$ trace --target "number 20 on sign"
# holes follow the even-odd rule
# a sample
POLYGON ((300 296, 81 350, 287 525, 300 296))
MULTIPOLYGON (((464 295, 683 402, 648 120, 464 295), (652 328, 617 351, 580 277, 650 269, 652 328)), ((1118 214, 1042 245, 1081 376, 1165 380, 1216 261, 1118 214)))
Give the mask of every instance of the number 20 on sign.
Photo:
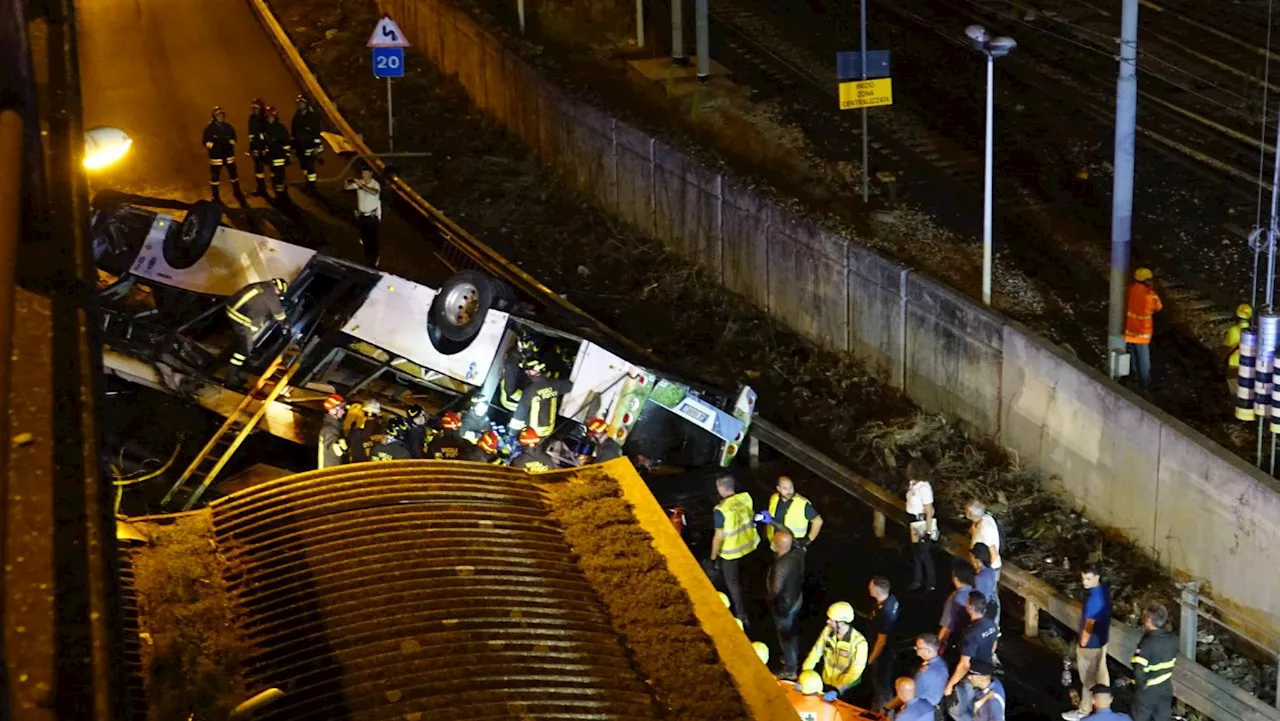
POLYGON ((892 86, 890 77, 872 80, 839 82, 839 98, 841 110, 856 109, 888 105, 892 105, 892 86))

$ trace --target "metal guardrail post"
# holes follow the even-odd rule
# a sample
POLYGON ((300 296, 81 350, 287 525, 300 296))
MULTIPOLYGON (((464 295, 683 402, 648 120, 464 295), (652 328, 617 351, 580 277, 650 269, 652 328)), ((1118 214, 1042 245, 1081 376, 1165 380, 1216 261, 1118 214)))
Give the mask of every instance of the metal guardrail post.
POLYGON ((886 533, 886 516, 881 512, 877 510, 873 512, 873 531, 876 538, 884 538, 886 533))
POLYGON ((1185 657, 1194 660, 1196 656, 1198 629, 1198 582, 1189 582, 1183 585, 1179 602, 1181 610, 1180 637, 1181 654, 1185 657))
POLYGON ((1028 598, 1024 600, 1024 636, 1028 638, 1033 638, 1038 637, 1039 631, 1039 607, 1032 599, 1028 598))
POLYGON ((760 444, 759 439, 754 436, 748 436, 748 443, 749 467, 754 470, 759 468, 759 462, 760 444))

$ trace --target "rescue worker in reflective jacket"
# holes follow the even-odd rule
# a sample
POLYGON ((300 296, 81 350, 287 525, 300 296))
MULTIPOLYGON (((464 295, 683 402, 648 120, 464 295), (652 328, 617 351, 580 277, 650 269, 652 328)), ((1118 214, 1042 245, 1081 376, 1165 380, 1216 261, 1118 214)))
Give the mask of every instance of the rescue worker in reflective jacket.
POLYGON ((491 430, 483 433, 475 445, 482 452, 483 456, 481 462, 498 465, 503 465, 505 462, 502 451, 501 439, 497 433, 491 430))
POLYGON ((542 472, 554 470, 560 466, 541 446, 541 437, 531 428, 526 428, 521 431, 518 440, 523 451, 510 463, 513 468, 520 468, 529 472, 542 472))
POLYGON ((292 130, 294 151, 306 178, 305 192, 313 195, 316 191, 316 165, 323 152, 323 141, 321 135, 320 119, 309 98, 300 93, 296 100, 297 108, 292 121, 292 130))
POLYGON ((347 456, 347 442, 343 435, 343 420, 347 411, 347 406, 343 397, 337 394, 332 394, 325 399, 324 404, 325 416, 322 423, 318 441, 318 468, 328 468, 343 464, 347 456))
POLYGON ((859 683, 867 662, 868 645, 864 636, 852 626, 854 615, 852 607, 848 602, 836 602, 829 607, 827 623, 802 665, 803 670, 813 670, 822 661, 821 677, 824 684, 831 689, 823 697, 831 702, 859 683))
POLYGON ((450 411, 443 414, 440 421, 441 432, 428 446, 426 456, 430 459, 484 462, 484 453, 473 443, 465 439, 462 434, 463 419, 458 413, 450 411))
POLYGON ((220 183, 221 171, 225 167, 234 191, 237 196, 241 193, 238 183, 238 173, 235 163, 236 133, 234 127, 227 123, 225 113, 221 107, 214 107, 211 113, 211 120, 203 132, 203 142, 206 148, 210 169, 210 184, 213 200, 220 201, 220 183))
POLYGON ((262 99, 255 98, 252 102, 247 124, 248 130, 248 153, 252 160, 256 184, 254 195, 261 197, 267 197, 266 179, 267 175, 267 165, 265 157, 266 147, 266 106, 262 99))
POLYGON ((1149 268, 1141 267, 1134 271, 1134 281, 1128 289, 1126 308, 1125 339, 1128 352, 1131 356, 1138 382, 1143 389, 1149 388, 1151 380, 1151 366, 1150 345, 1154 330, 1153 316, 1163 308, 1160 298, 1152 287, 1153 273, 1149 268))
POLYGON ((731 599, 731 609, 735 617, 745 625, 747 624, 746 599, 741 580, 741 560, 758 547, 760 538, 753 520, 754 512, 753 500, 747 492, 737 492, 735 479, 728 474, 716 479, 716 489, 721 500, 715 507, 713 513, 714 532, 710 557, 713 568, 718 570, 722 577, 726 591, 731 599))
POLYGON ((411 458, 410 451, 404 442, 411 424, 406 418, 393 417, 384 424, 383 432, 375 438, 370 454, 371 460, 380 461, 402 460, 411 458))
POLYGON ((1250 304, 1244 303, 1237 306, 1235 322, 1225 331, 1222 354, 1225 364, 1227 384, 1230 397, 1234 400, 1237 395, 1240 355, 1240 348, 1242 333, 1249 328, 1253 312, 1250 304))
POLYGON ((382 435, 381 408, 380 402, 375 399, 371 399, 362 403, 353 405, 348 411, 344 424, 344 430, 348 445, 349 460, 353 463, 371 461, 375 437, 382 435))
POLYGON ((508 412, 515 412, 522 396, 522 388, 527 382, 524 370, 526 364, 537 360, 537 355, 540 349, 537 340, 521 332, 505 354, 503 367, 496 396, 498 405, 508 412))
POLYGON ((288 286, 286 281, 280 278, 249 284, 225 301, 225 312, 232 325, 238 344, 230 359, 232 376, 228 381, 233 381, 253 350, 258 340, 272 325, 285 321, 287 315, 282 301, 288 286))
POLYGON ((266 111, 265 142, 265 150, 264 157, 270 168, 273 189, 278 198, 287 191, 286 182, 286 171, 292 146, 288 131, 280 121, 278 112, 275 107, 268 107, 266 111))
POLYGON ((794 538, 794 545, 797 550, 807 550, 808 545, 817 538, 822 526, 823 520, 814 507, 806 498, 796 493, 792 479, 787 476, 780 476, 777 481, 776 492, 771 496, 767 511, 757 515, 755 521, 767 523, 766 534, 772 549, 775 530, 784 528, 790 531, 794 538))
POLYGON ((1131 711, 1132 721, 1169 721, 1172 715, 1172 677, 1179 653, 1178 648, 1178 636, 1163 629, 1168 620, 1168 610, 1158 602, 1147 606, 1143 615, 1143 627, 1145 632, 1131 660, 1136 689, 1131 711))
POLYGON ((608 423, 604 418, 595 417, 588 420, 586 426, 588 439, 590 443, 590 451, 579 457, 580 464, 601 463, 619 458, 623 456, 622 446, 608 435, 608 423))
POLYGON ((521 396, 508 427, 513 433, 517 433, 527 427, 533 428, 541 438, 549 437, 555 429, 559 414, 561 400, 571 387, 570 382, 565 380, 552 380, 543 375, 547 365, 538 359, 527 359, 521 363, 528 381, 521 389, 521 396))

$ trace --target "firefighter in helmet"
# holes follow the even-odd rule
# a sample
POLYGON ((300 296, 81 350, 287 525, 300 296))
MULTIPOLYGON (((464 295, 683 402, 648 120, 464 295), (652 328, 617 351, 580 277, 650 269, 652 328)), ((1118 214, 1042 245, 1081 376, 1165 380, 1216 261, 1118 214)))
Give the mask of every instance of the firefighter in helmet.
POLYGON ((501 439, 495 431, 490 430, 483 433, 475 445, 484 454, 481 462, 498 465, 502 465, 505 459, 503 457, 501 439))
POLYGON ((231 322, 238 344, 231 357, 231 382, 235 379, 259 340, 265 333, 277 324, 284 322, 287 316, 284 304, 284 297, 289 285, 281 277, 249 284, 226 300, 224 306, 225 314, 231 322))
POLYGON ((1240 357, 1240 348, 1242 333, 1249 328, 1253 312, 1252 306, 1247 303, 1241 303, 1236 310, 1236 320, 1225 332, 1223 343, 1223 355, 1225 359, 1227 384, 1231 397, 1235 399, 1237 392, 1240 357))
POLYGON ((520 454, 511 463, 511 467, 524 469, 529 472, 543 472, 553 470, 559 467, 555 460, 541 447, 542 439, 533 428, 525 428, 520 433, 518 440, 522 450, 520 454))
POLYGON ((514 344, 510 346, 504 358, 504 363, 497 393, 497 404, 508 412, 515 412, 523 395, 523 387, 526 383, 526 377, 524 373, 524 364, 536 360, 540 347, 536 339, 524 333, 518 333, 514 344))
POLYGON ((316 167, 323 151, 323 143, 319 115, 306 95, 300 93, 296 99, 296 110, 292 120, 292 129, 294 152, 306 178, 305 192, 313 195, 316 191, 317 172, 316 167))
POLYGON ((346 460, 347 454, 347 442, 343 435, 342 429, 343 421, 347 411, 347 405, 344 398, 337 394, 331 394, 324 401, 323 405, 325 413, 319 436, 318 461, 318 468, 327 468, 343 464, 346 460))
POLYGON ((374 439, 374 443, 370 455, 372 460, 377 461, 404 460, 412 457, 408 448, 404 442, 410 428, 410 423, 407 419, 399 417, 392 417, 384 426, 381 435, 374 439))
POLYGON ((264 157, 270 168, 273 189, 279 199, 286 192, 285 175, 292 147, 288 130, 280 121, 277 109, 273 106, 268 106, 266 110, 265 119, 265 150, 264 157))
POLYGON ((555 429, 559 413, 561 398, 571 389, 571 384, 565 380, 554 380, 546 376, 547 365, 536 357, 521 359, 520 366, 526 375, 525 382, 520 391, 520 398, 508 427, 513 433, 517 433, 527 427, 534 429, 542 439, 549 437, 555 429))
POLYGON ((462 436, 463 419, 461 415, 452 411, 444 413, 440 419, 441 432, 432 440, 427 449, 426 457, 430 459, 472 461, 481 462, 485 460, 483 452, 475 444, 462 436))
POLYGON ((256 184, 255 195, 261 197, 267 197, 266 179, 267 175, 267 166, 265 158, 266 144, 266 106, 262 99, 256 98, 252 101, 247 125, 249 149, 248 154, 252 159, 256 184))
POLYGON ((221 107, 214 107, 211 113, 211 120, 203 132, 203 141, 206 148, 210 170, 210 184, 213 201, 220 201, 220 180, 222 169, 226 168, 228 176, 233 187, 233 193, 239 196, 238 174, 235 163, 236 132, 233 126, 226 122, 226 115, 221 107))
POLYGON ((600 417, 594 417, 587 421, 586 427, 589 443, 589 452, 580 457, 581 464, 600 463, 622 457, 623 453, 622 446, 609 436, 607 420, 600 417))

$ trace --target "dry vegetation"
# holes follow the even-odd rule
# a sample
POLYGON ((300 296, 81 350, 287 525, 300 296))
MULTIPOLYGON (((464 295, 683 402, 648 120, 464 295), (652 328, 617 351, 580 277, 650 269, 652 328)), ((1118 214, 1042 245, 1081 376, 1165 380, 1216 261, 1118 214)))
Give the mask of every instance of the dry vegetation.
MULTIPOLYGON (((612 327, 646 345, 683 374, 728 386, 745 379, 760 391, 760 413, 892 491, 904 490, 900 471, 910 457, 921 456, 937 466, 944 523, 960 520, 959 506, 968 497, 980 497, 995 510, 1006 538, 1006 557, 1067 593, 1078 591, 1078 564, 1093 559, 1106 568, 1120 617, 1129 622, 1147 601, 1160 599, 1177 611, 1175 582, 1157 563, 1124 540, 1093 526, 1050 493, 1041 479, 1008 455, 939 416, 925 414, 850 358, 820 349, 775 321, 746 299, 726 290, 718 279, 598 211, 551 176, 517 143, 470 106, 463 90, 410 53, 407 78, 396 91, 410 110, 397 117, 398 142, 432 155, 427 161, 404 165, 400 172, 418 191, 478 237, 612 327)), ((372 26, 377 14, 372 3, 322 4, 315 0, 273 0, 295 40, 347 116, 375 147, 383 145, 385 112, 378 85, 367 82, 367 69, 348 59, 364 53, 363 38, 334 28, 372 26)), ((1274 695, 1274 667, 1251 665, 1238 675, 1242 686, 1263 688, 1264 699, 1274 695)), ((1224 651, 1218 642, 1201 659, 1209 663, 1224 651)), ((1225 661, 1215 668, 1233 673, 1225 661)))
POLYGON ((224 559, 216 551, 208 513, 175 517, 171 522, 138 524, 151 543, 135 550, 134 559, 144 658, 151 718, 157 721, 184 719, 194 712, 200 719, 223 719, 247 696, 240 665, 250 650, 247 641, 234 622, 234 606, 223 579, 224 559))
POLYGON ((736 720, 748 717, 731 677, 722 664, 712 642, 699 625, 686 593, 666 566, 665 560, 652 546, 652 540, 635 519, 616 482, 597 469, 587 468, 566 482, 552 486, 553 517, 561 524, 588 580, 603 599, 613 623, 640 670, 674 718, 690 721, 736 720))

